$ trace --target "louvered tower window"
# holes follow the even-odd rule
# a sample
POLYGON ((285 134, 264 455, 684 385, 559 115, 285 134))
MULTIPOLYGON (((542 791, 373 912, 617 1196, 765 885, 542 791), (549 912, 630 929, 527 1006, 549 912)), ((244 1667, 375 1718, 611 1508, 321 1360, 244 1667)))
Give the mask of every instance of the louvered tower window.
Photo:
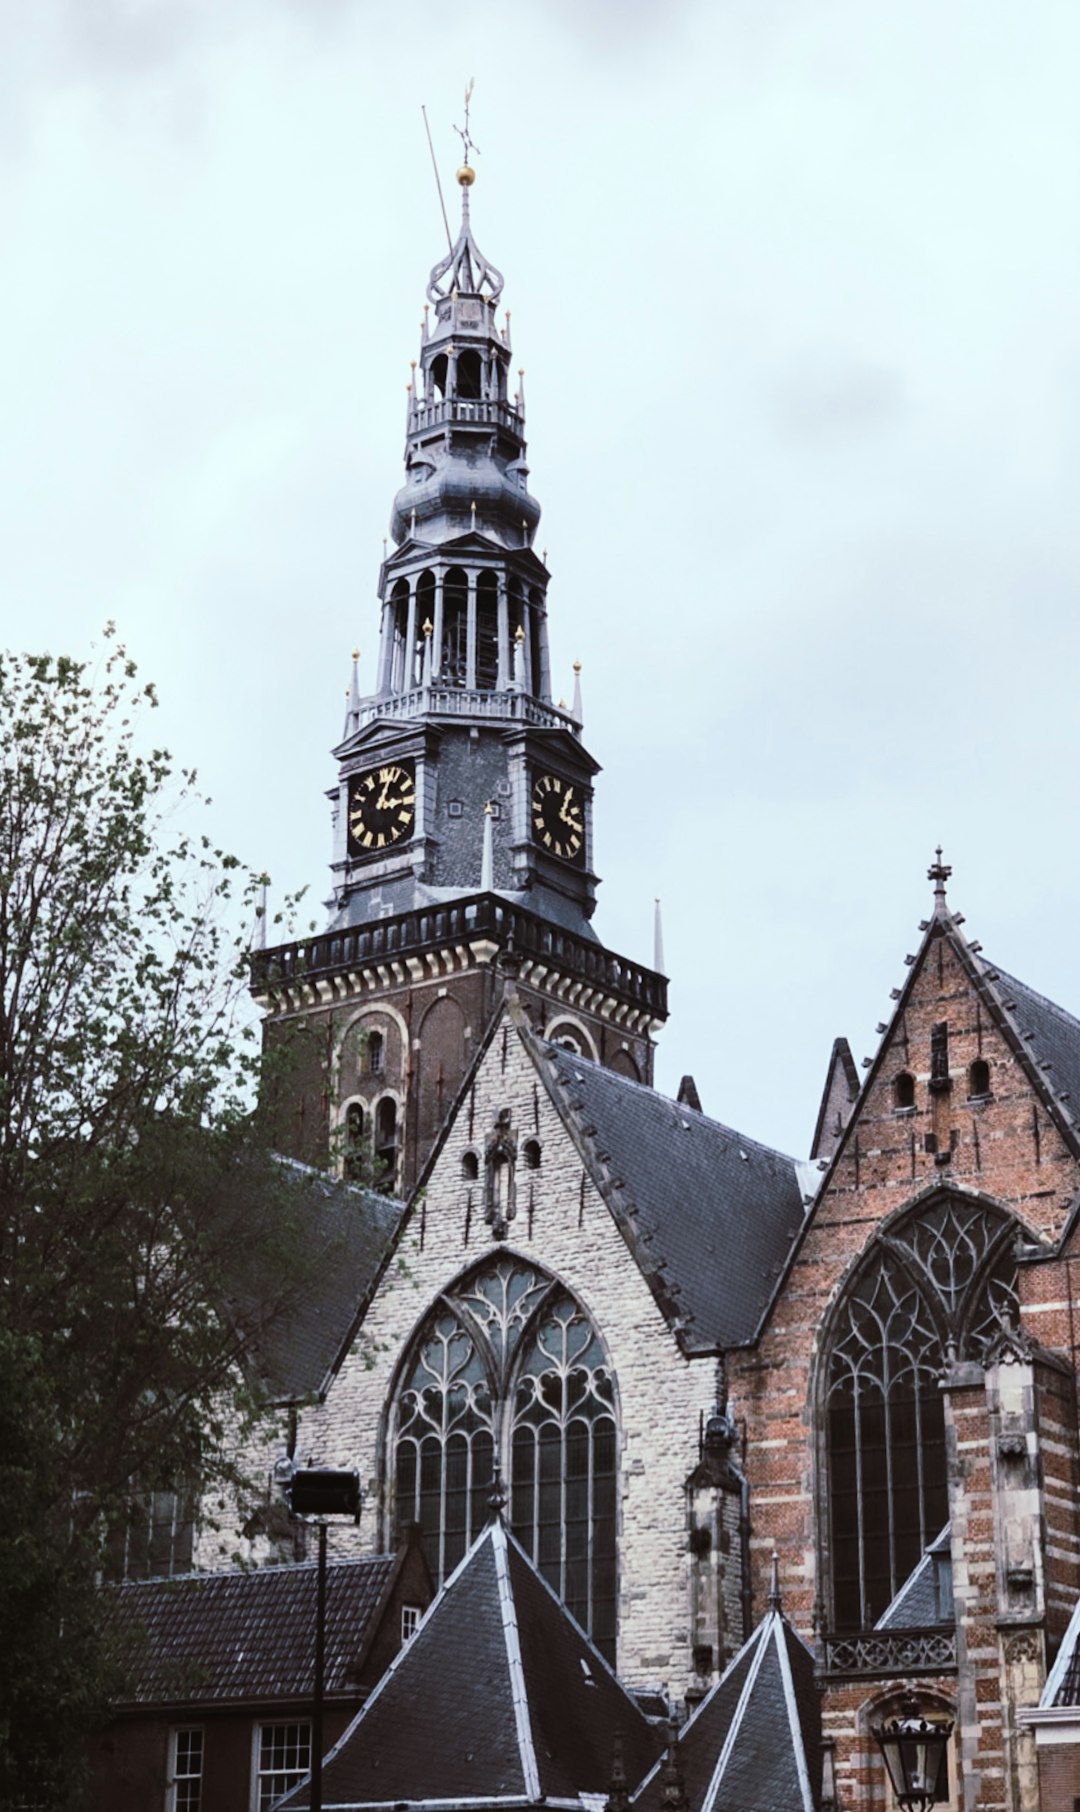
POLYGON ((939 1382, 950 1342, 960 1356, 977 1356, 1000 1325, 1000 1317, 1016 1315, 1014 1221, 984 1205, 944 1197, 878 1237, 844 1297, 832 1328, 827 1379, 828 1494, 834 1631, 872 1629, 949 1518, 943 1402, 939 1382))
POLYGON ((469 1274, 439 1300, 418 1335, 405 1366, 394 1409, 397 1519, 419 1521, 431 1569, 440 1583, 457 1564, 486 1521, 496 1455, 508 1486, 510 1527, 551 1585, 608 1659, 614 1661, 616 1594, 616 1420, 613 1378, 599 1336, 581 1306, 560 1284, 537 1269, 507 1254, 469 1274))

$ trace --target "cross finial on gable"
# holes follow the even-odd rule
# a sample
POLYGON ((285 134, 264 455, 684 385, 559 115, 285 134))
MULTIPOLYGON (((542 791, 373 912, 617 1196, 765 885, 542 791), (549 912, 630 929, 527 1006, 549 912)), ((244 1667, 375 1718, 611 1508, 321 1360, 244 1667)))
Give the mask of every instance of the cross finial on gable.
POLYGON ((936 859, 927 870, 927 877, 934 882, 934 910, 936 916, 943 916, 947 910, 945 885, 952 873, 951 866, 942 862, 942 847, 938 845, 936 851, 936 859))

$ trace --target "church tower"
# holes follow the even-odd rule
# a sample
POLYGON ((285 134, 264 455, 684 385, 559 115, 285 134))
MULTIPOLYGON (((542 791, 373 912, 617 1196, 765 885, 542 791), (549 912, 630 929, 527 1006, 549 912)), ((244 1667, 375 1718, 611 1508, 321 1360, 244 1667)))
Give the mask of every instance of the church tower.
POLYGON ((509 312, 498 318, 504 278, 478 247, 469 215, 474 172, 467 163, 458 172, 463 216, 456 242, 430 274, 420 349, 408 395, 404 480, 391 510, 392 550, 379 571, 380 639, 374 691, 362 697, 355 659, 333 790, 332 915, 323 935, 256 955, 254 986, 265 1012, 265 1044, 290 1049, 276 1135, 283 1150, 319 1164, 340 1148, 347 1170, 372 1145, 387 1187, 410 1189, 510 979, 538 1031, 628 1076, 652 1082, 652 1037, 667 1017, 664 977, 604 950, 591 926, 597 884, 593 850, 593 782, 599 767, 584 745, 579 681, 570 710, 553 702, 547 627, 548 569, 534 547, 541 509, 528 487, 523 382, 513 379, 509 312))

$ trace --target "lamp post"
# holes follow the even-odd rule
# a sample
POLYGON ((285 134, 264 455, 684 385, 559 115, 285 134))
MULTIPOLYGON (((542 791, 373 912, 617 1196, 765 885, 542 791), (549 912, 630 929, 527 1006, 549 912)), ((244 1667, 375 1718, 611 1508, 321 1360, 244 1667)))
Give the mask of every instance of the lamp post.
POLYGON ((360 1518, 361 1500, 359 1475, 355 1472, 325 1469, 298 1469, 293 1471, 287 1487, 291 1514, 315 1522, 318 1528, 318 1554, 315 1664, 312 1725, 311 1812, 322 1812, 322 1772, 327 1556, 327 1518, 344 1517, 357 1524, 360 1518))
POLYGON ((897 1801, 903 1812, 922 1812, 946 1796, 948 1747, 953 1728, 952 1720, 928 1718, 922 1714, 914 1697, 906 1695, 896 1715, 871 1728, 871 1732, 881 1751, 897 1801))

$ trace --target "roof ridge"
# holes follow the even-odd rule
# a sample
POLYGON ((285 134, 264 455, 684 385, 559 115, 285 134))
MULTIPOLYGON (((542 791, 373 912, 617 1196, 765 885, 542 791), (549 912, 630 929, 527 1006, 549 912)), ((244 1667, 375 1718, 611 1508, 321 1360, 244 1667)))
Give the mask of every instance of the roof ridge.
POLYGON ((500 1517, 495 1517, 490 1525, 502 1624, 510 1681, 511 1695, 525 1790, 530 1799, 539 1799, 541 1795, 539 1771, 531 1721, 527 1685, 521 1651, 513 1589, 509 1571, 506 1530, 500 1517))
POLYGON ((744 1719, 752 1691, 762 1667, 766 1645, 765 1632, 769 1619, 777 1614, 770 1612, 749 1640, 757 1642, 757 1652, 752 1656, 743 1685, 722 1745, 718 1759, 701 1804, 701 1812, 711 1812, 720 1789, 725 1771, 744 1719))
POLYGON ((808 1771, 803 1728, 799 1714, 787 1638, 789 1634, 798 1637, 779 1610, 772 1613, 776 1626, 768 1633, 774 1638, 779 1662, 786 1709, 798 1776, 804 1799, 804 1812, 815 1812, 814 1799, 808 1771))

